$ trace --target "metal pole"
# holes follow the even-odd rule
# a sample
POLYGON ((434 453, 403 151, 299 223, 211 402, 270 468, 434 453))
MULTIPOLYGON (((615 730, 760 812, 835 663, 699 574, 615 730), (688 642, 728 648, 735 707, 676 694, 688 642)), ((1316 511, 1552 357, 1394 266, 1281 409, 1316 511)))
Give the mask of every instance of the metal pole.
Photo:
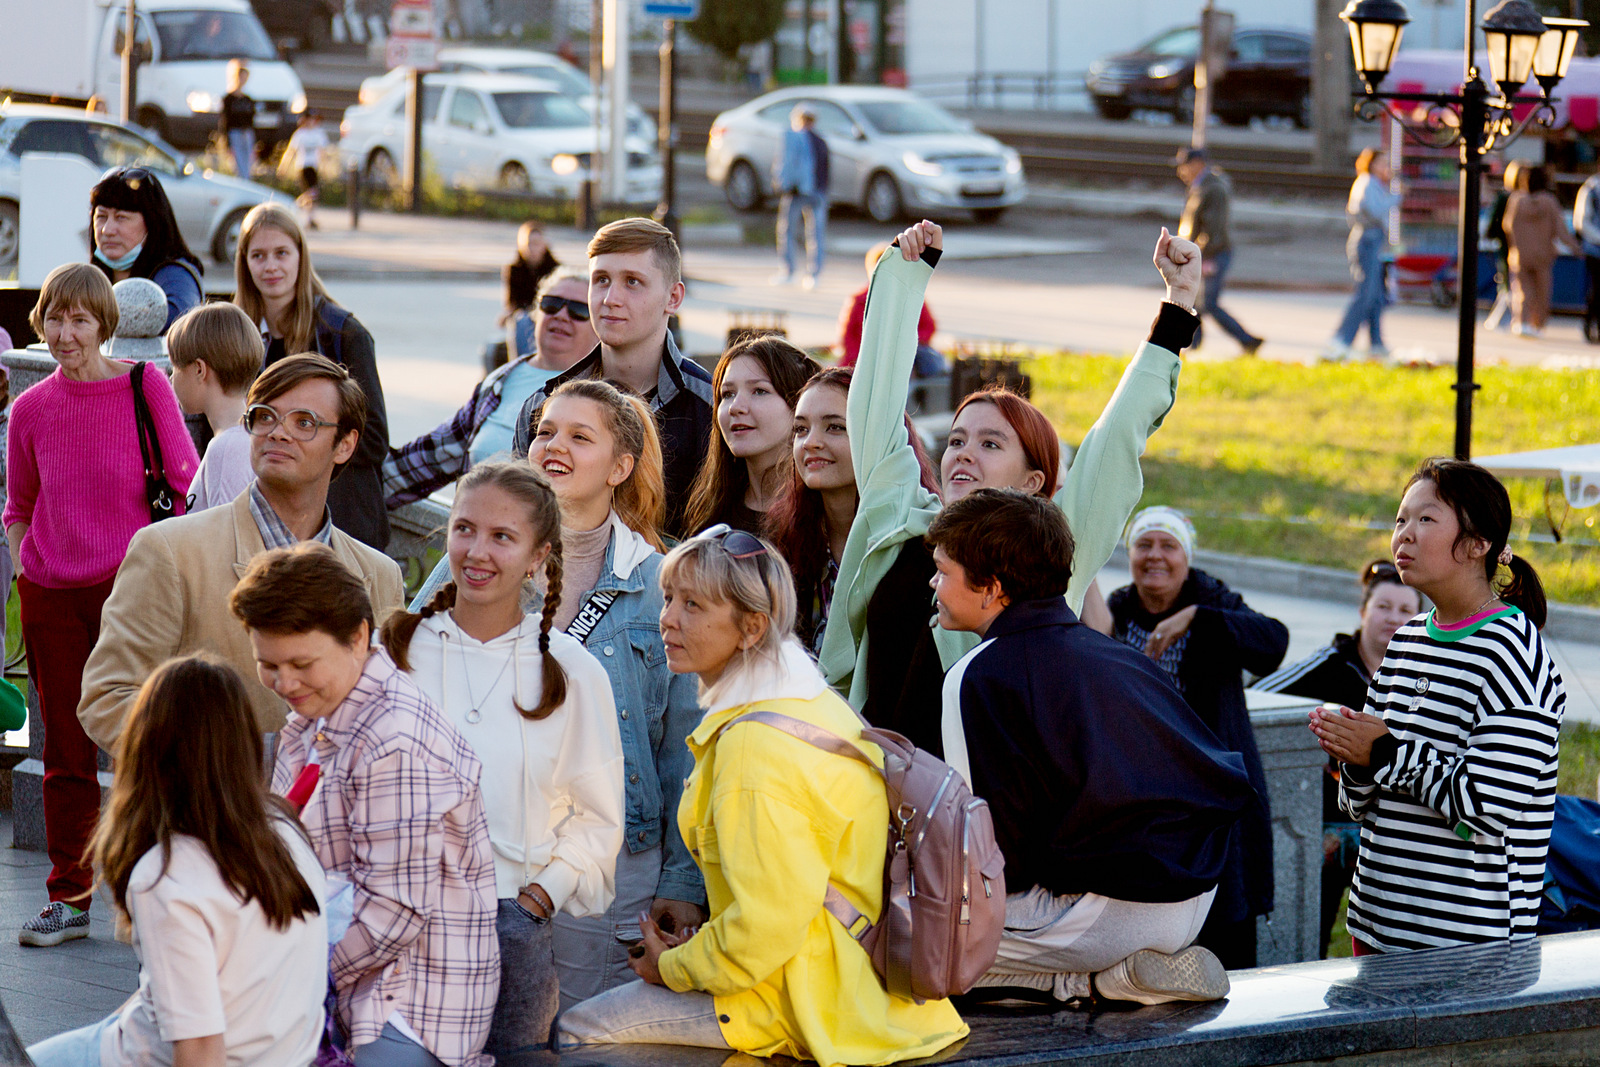
POLYGON ((126 11, 126 21, 121 61, 122 87, 122 98, 120 104, 120 117, 123 122, 131 124, 135 121, 136 109, 136 80, 137 56, 135 46, 137 21, 135 0, 128 0, 126 11))
POLYGON ((594 103, 593 114, 593 148, 589 155, 589 164, 584 170, 584 175, 575 209, 575 226, 582 231, 596 230, 597 180, 598 167, 601 156, 601 91, 603 83, 602 30, 603 22, 603 0, 591 0, 590 56, 589 70, 594 103))
POLYGON ((654 216, 677 237, 679 233, 679 222, 675 209, 676 196, 675 167, 676 120, 675 89, 676 72, 675 59, 676 19, 666 19, 663 28, 663 39, 660 51, 660 67, 659 143, 662 169, 662 198, 654 216))
POLYGON ((1210 69, 1214 46, 1213 37, 1214 31, 1213 8, 1211 0, 1207 1, 1201 13, 1201 39, 1194 70, 1194 90, 1191 143, 1192 147, 1204 148, 1206 144, 1208 118, 1211 110, 1211 82, 1210 69))
POLYGON ((1478 277, 1478 223, 1481 200, 1482 140, 1488 112, 1487 93, 1475 65, 1475 0, 1466 2, 1466 38, 1464 58, 1460 193, 1458 213, 1458 349, 1456 395, 1455 456, 1469 460, 1471 453, 1473 394, 1479 387, 1474 380, 1475 342, 1478 277))
POLYGON ((420 211, 422 203, 421 184, 423 177, 422 147, 423 135, 423 74, 417 67, 409 67, 407 71, 406 134, 402 178, 402 197, 404 210, 411 212, 420 211))

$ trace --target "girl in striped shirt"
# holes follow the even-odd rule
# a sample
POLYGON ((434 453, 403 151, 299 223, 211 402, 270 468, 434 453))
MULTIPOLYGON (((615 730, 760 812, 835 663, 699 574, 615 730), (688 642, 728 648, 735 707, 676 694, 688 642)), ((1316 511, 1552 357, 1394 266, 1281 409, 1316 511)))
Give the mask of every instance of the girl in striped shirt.
POLYGON ((1372 683, 1364 712, 1328 705, 1311 713, 1311 727, 1326 751, 1341 761, 1341 804, 1361 825, 1361 842, 1347 916, 1356 955, 1534 936, 1556 793, 1558 737, 1565 701, 1562 679, 1538 633, 1547 613, 1543 588, 1532 566, 1506 546, 1512 517, 1508 494, 1493 475, 1469 461, 1427 460, 1407 484, 1391 545, 1401 578, 1436 606, 1398 630, 1372 683))

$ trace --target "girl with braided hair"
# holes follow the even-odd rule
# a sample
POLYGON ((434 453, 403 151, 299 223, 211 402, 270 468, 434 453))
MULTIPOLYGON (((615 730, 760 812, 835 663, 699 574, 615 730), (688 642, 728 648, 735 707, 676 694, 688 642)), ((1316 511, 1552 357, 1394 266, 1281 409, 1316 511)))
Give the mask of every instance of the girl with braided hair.
POLYGON ((615 858, 622 844, 624 753, 608 674, 580 643, 555 627, 563 583, 561 510, 547 478, 527 464, 499 460, 476 466, 461 480, 447 529, 450 578, 418 612, 395 612, 383 626, 381 638, 391 658, 443 712, 483 763, 481 784, 494 856, 502 980, 485 1051, 506 1057, 546 1041, 560 1000, 551 921, 560 911, 573 916, 602 915, 613 903, 615 858), (542 572, 547 591, 539 614, 525 613, 528 585, 542 572))

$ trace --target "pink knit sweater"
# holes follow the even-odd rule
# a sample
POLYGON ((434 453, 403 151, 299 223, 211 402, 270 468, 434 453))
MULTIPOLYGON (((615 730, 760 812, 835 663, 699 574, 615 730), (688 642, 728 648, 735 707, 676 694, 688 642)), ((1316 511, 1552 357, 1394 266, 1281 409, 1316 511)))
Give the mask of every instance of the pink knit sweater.
MULTIPOLYGON (((75 382, 57 371, 19 395, 10 408, 6 469, 8 497, 0 519, 7 528, 20 521, 31 524, 20 546, 21 569, 30 581, 49 588, 82 588, 113 578, 136 531, 150 522, 134 412, 131 374, 93 382, 75 382)), ((152 365, 144 374, 145 394, 155 423, 167 479, 180 495, 178 514, 199 461, 167 377, 152 365)))

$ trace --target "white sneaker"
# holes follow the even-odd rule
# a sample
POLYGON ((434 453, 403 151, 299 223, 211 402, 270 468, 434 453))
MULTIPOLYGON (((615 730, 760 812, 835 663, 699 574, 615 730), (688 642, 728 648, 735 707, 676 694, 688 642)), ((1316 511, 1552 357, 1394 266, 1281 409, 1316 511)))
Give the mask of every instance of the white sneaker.
POLYGON ((1227 973, 1213 952, 1199 946, 1192 946, 1175 954, 1169 955, 1148 949, 1140 950, 1112 967, 1094 976, 1094 986, 1101 997, 1113 1000, 1130 1001, 1148 1005, 1178 1001, 1212 1001, 1224 998, 1231 989, 1227 973))
POLYGON ((1542 329, 1530 326, 1526 324, 1519 324, 1516 328, 1516 332, 1521 336, 1535 338, 1542 336, 1542 329))
POLYGON ((801 285, 804 290, 809 292, 815 289, 817 284, 817 279, 815 275, 807 274, 802 278, 801 285))
POLYGON ((1389 348, 1380 344, 1369 347, 1367 351, 1367 359, 1372 360, 1385 360, 1391 357, 1391 352, 1389 348))
POLYGON ((1351 355, 1351 347, 1335 339, 1331 339, 1321 350, 1320 357, 1323 361, 1332 362, 1342 362, 1348 360, 1351 355))

